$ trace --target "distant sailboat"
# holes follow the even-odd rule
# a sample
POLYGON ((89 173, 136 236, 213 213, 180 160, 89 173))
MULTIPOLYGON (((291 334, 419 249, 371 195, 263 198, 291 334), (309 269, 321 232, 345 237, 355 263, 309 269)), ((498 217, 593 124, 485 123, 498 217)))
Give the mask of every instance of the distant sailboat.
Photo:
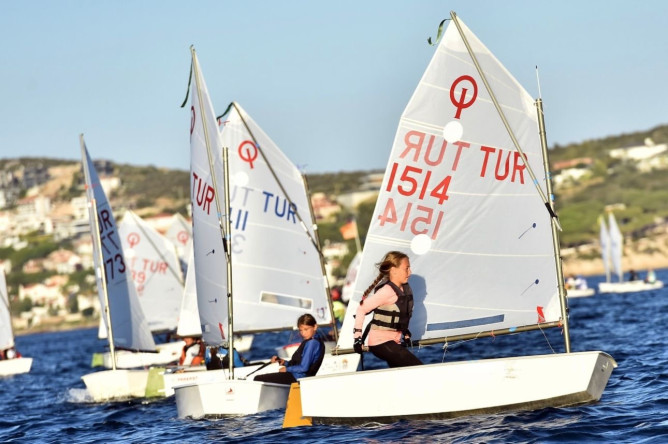
MULTIPOLYGON (((445 34, 400 120, 377 203, 367 235, 350 310, 359 304, 363 292, 379 273, 374 266, 390 249, 408 253, 413 273, 410 279, 416 303, 409 329, 419 346, 555 327, 563 328, 566 353, 485 359, 376 370, 300 378, 301 414, 322 423, 384 421, 455 416, 562 406, 598 401, 616 364, 613 358, 601 351, 571 352, 558 241, 558 222, 550 199, 552 185, 545 171, 547 163, 541 100, 534 101, 498 60, 453 12, 445 34)), ((346 334, 352 352, 352 329, 343 328, 340 343, 346 334)))
MULTIPOLYGON (((151 333, 169 335, 176 330, 183 293, 184 283, 180 264, 175 247, 168 239, 153 228, 133 211, 127 210, 118 225, 118 230, 128 271, 134 284, 140 304, 145 315, 151 333)), ((116 368, 134 368, 174 363, 179 360, 184 341, 169 341, 155 345, 157 352, 146 353, 126 351, 116 351, 116 368)), ((112 369, 111 355, 109 351, 98 357, 94 355, 93 362, 112 369)))
POLYGON ((183 274, 185 275, 188 262, 192 249, 192 228, 190 223, 181 214, 177 213, 172 216, 172 220, 164 236, 171 241, 176 248, 182 266, 183 274))
POLYGON ((607 228, 603 217, 599 218, 601 251, 606 278, 606 282, 599 283, 599 293, 625 293, 638 292, 658 289, 663 287, 663 282, 659 280, 648 282, 641 280, 624 281, 624 274, 622 266, 623 250, 624 239, 621 231, 612 212, 608 212, 608 224, 607 228), (617 282, 613 282, 611 275, 613 272, 617 278, 617 282))
MULTIPOLYGON (((7 288, 5 275, 4 271, 0 271, 0 351, 5 353, 9 350, 16 354, 14 350, 15 344, 7 288)), ((0 376, 8 376, 17 374, 26 373, 30 371, 33 359, 29 357, 24 357, 17 355, 7 360, 7 356, 0 357, 0 376)))
POLYGON ((101 308, 103 313, 112 360, 112 369, 88 374, 82 377, 88 391, 94 401, 98 402, 144 396, 149 370, 122 370, 116 368, 115 355, 117 349, 146 352, 156 350, 154 341, 138 299, 134 285, 128 274, 129 270, 125 260, 120 237, 113 213, 85 144, 82 134, 80 140, 82 160, 93 248, 93 260, 101 308))

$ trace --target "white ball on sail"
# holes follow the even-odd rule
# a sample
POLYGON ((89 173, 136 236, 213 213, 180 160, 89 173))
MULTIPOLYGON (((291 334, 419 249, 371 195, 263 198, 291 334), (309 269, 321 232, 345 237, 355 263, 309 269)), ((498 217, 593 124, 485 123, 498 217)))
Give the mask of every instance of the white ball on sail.
POLYGON ((414 254, 421 255, 427 253, 431 248, 432 243, 432 239, 428 235, 424 234, 419 234, 413 238, 410 244, 411 250, 414 254))
POLYGON ((247 185, 249 181, 249 178, 246 172, 237 172, 237 173, 233 175, 233 185, 234 185, 242 187, 247 185))
POLYGON ((455 120, 456 121, 451 121, 446 124, 443 130, 443 136, 446 141, 452 143, 456 142, 460 140, 463 134, 463 127, 460 122, 455 120))

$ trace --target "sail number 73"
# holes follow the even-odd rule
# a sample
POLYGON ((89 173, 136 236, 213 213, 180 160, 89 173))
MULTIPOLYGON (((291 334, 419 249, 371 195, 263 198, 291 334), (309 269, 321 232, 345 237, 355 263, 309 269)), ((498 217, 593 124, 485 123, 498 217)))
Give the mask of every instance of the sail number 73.
POLYGON ((387 223, 399 224, 400 231, 405 231, 408 227, 414 235, 423 234, 430 234, 432 239, 436 239, 443 217, 443 211, 431 207, 428 203, 437 203, 436 207, 442 205, 449 197, 447 193, 452 176, 448 176, 437 182, 433 179, 431 170, 408 165, 401 168, 396 161, 392 166, 386 188, 387 192, 392 194, 395 187, 397 193, 401 196, 416 198, 425 205, 407 202, 403 215, 398 214, 397 207, 393 197, 388 197, 382 212, 378 217, 382 227, 387 223))

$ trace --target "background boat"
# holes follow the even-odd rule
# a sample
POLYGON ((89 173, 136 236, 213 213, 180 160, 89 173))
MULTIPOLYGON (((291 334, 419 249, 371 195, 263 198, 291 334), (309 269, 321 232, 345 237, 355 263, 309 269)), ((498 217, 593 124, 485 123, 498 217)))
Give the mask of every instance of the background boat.
POLYGON ((653 290, 663 287, 663 283, 660 279, 649 282, 638 279, 625 281, 622 263, 623 259, 624 237, 618 225, 613 212, 608 212, 608 226, 602 217, 599 219, 600 229, 600 242, 603 262, 605 270, 606 281, 599 283, 598 288, 599 293, 632 293, 653 290), (612 272, 616 275, 616 283, 612 278, 612 272))

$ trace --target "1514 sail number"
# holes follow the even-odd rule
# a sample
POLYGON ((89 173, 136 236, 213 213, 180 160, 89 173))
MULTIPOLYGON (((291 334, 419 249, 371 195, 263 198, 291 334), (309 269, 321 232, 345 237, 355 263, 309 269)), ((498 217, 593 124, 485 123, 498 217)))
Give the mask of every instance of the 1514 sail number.
POLYGON ((388 198, 383 211, 378 217, 380 221, 380 226, 384 226, 387 223, 400 223, 400 230, 404 232, 408 226, 414 235, 423 234, 429 234, 431 228, 430 237, 435 240, 437 236, 443 217, 444 211, 435 211, 429 207, 421 205, 416 205, 413 209, 413 203, 408 202, 402 217, 398 217, 396 206, 393 198, 388 198))

